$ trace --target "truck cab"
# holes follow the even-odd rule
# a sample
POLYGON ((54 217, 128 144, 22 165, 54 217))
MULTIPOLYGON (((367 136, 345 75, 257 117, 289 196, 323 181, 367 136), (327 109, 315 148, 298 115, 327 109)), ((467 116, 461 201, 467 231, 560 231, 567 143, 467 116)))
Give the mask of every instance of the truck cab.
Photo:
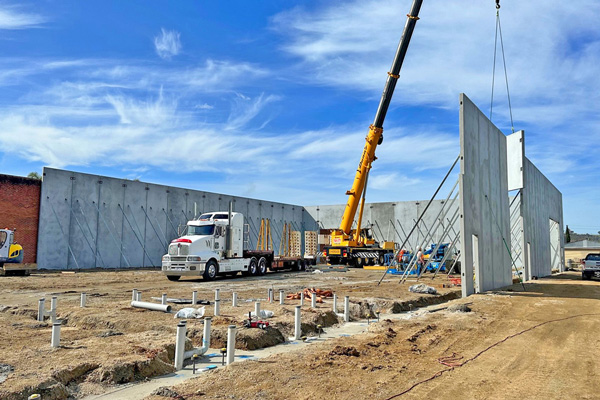
POLYGON ((171 280, 177 280, 182 276, 203 276, 207 279, 213 279, 217 274, 238 272, 244 269, 237 269, 244 263, 238 261, 243 259, 243 214, 232 212, 230 222, 230 214, 226 212, 212 212, 203 214, 199 217, 187 223, 185 234, 171 242, 168 247, 168 253, 162 257, 162 271, 171 280))

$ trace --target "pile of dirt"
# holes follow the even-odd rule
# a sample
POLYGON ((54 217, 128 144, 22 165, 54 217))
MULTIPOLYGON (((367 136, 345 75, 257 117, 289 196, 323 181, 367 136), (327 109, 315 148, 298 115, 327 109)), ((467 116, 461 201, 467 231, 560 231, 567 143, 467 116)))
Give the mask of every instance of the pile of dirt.
MULTIPOLYGON (((285 338, 281 332, 282 331, 270 326, 265 329, 253 328, 239 328, 236 333, 236 340, 235 349, 252 350, 273 346, 285 342, 285 338)), ((216 328, 211 331, 211 347, 216 348, 221 348, 226 347, 227 339, 227 329, 221 328, 216 328)))
POLYGON ((343 346, 337 345, 329 354, 329 356, 339 356, 337 355, 346 356, 360 357, 360 353, 355 347, 349 346, 343 346))

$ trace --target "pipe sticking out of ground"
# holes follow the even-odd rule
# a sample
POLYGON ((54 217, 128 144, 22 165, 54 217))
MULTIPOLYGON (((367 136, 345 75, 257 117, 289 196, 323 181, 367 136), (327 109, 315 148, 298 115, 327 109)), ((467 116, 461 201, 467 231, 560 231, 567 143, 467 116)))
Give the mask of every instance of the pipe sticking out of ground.
POLYGON ((284 305, 284 290, 279 290, 279 301, 280 305, 284 305))
POLYGON ((188 351, 184 351, 184 359, 188 359, 195 355, 201 355, 205 354, 208 349, 210 345, 211 335, 211 323, 212 319, 209 317, 204 318, 204 328, 202 342, 202 347, 193 349, 188 351))
POLYGON ((344 301, 344 320, 345 322, 349 322, 350 320, 350 313, 349 300, 349 296, 345 296, 344 301))
POLYGON ((61 321, 56 320, 58 321, 53 322, 51 340, 51 347, 56 348, 60 347, 60 337, 61 321))
POLYGON ((233 307, 237 307, 237 294, 238 293, 234 292, 232 294, 232 305, 233 307))
POLYGON ((220 299, 216 299, 214 303, 214 315, 216 316, 220 316, 220 299))
POLYGON ((183 369, 184 355, 185 351, 186 327, 186 321, 183 320, 178 323, 177 327, 176 338, 175 352, 174 363, 175 370, 179 370, 183 369))
POLYGON ((137 308, 141 308, 150 310, 154 311, 171 312, 171 307, 170 305, 166 305, 154 303, 138 301, 132 301, 130 306, 137 308))
POLYGON ((86 306, 87 295, 84 291, 82 294, 81 292, 80 306, 81 308, 85 308, 86 306))
POLYGON ((294 336, 294 340, 300 340, 301 338, 301 306, 295 306, 295 319, 294 336))
POLYGON ((234 362, 235 352, 236 330, 236 325, 229 325, 228 329, 227 338, 227 345, 226 350, 227 360, 226 364, 229 365, 234 362))

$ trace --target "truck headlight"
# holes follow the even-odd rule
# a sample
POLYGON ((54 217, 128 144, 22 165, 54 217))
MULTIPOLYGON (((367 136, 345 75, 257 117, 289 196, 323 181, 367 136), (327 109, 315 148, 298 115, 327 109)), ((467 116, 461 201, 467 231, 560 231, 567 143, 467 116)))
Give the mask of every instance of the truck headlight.
POLYGON ((187 262, 188 261, 198 262, 201 261, 201 257, 197 256, 188 256, 187 258, 187 262))
POLYGON ((162 261, 168 262, 169 260, 170 262, 170 256, 168 255, 163 255, 162 257, 162 261))

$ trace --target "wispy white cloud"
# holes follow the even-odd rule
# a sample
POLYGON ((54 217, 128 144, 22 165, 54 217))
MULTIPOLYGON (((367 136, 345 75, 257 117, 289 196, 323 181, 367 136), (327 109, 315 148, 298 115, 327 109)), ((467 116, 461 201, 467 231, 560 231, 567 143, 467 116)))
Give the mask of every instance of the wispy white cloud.
POLYGON ((178 55, 181 49, 180 33, 174 30, 166 30, 163 28, 161 28, 161 33, 154 38, 155 49, 158 55, 163 59, 170 59, 174 56, 178 55))
POLYGON ((0 4, 0 29, 9 30, 25 29, 38 27, 42 24, 48 20, 39 14, 23 12, 21 9, 13 6, 8 6, 0 4))

